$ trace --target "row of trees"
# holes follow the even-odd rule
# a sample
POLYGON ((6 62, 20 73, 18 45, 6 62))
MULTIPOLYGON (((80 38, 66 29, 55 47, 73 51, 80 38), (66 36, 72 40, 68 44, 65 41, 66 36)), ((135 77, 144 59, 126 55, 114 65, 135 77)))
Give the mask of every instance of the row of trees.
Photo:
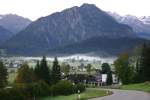
POLYGON ((127 53, 122 54, 114 63, 115 67, 116 74, 118 75, 119 81, 120 79, 123 84, 136 83, 138 83, 148 81, 150 81, 150 46, 149 44, 145 44, 141 47, 140 48, 136 48, 136 49, 129 57, 129 54, 127 53))
MULTIPOLYGON (((61 80, 61 72, 64 72, 64 75, 68 75, 70 71, 70 65, 66 64, 63 64, 61 68, 60 69, 60 65, 58 63, 57 57, 55 57, 51 71, 49 68, 46 60, 46 57, 42 57, 44 58, 40 61, 37 61, 37 63, 34 69, 29 67, 30 66, 26 63, 22 64, 22 65, 18 70, 17 75, 15 79, 15 83, 25 83, 29 84, 35 82, 41 81, 41 80, 45 82, 50 85, 55 84, 60 80, 61 80)), ((0 62, 0 87, 3 87, 7 85, 7 79, 8 75, 7 70, 3 64, 4 63, 0 62)), ((103 74, 107 74, 108 75, 108 79, 107 84, 111 84, 112 82, 112 72, 110 67, 109 64, 105 63, 103 64, 102 65, 102 72, 103 74)), ((85 66, 86 69, 88 74, 91 75, 92 67, 92 65, 91 64, 87 64, 89 65, 85 66)))
POLYGON ((115 67, 115 71, 120 81, 124 84, 128 84, 132 82, 133 82, 134 68, 133 66, 130 66, 129 61, 129 57, 128 53, 125 53, 120 56, 119 57, 114 63, 115 67))
POLYGON ((43 58, 40 63, 39 61, 38 61, 35 67, 35 69, 29 67, 27 63, 23 64, 18 70, 18 71, 15 82, 18 83, 29 83, 36 82, 40 80, 41 82, 41 80, 45 82, 50 85, 55 84, 59 81, 61 80, 61 76, 60 65, 58 63, 57 57, 55 57, 55 59, 53 63, 52 69, 51 72, 47 64, 46 57, 43 57, 43 58))
POLYGON ((7 85, 7 70, 5 66, 4 66, 2 62, 0 62, 0 98, 2 98, 4 100, 34 100, 40 97, 47 96, 66 95, 77 93, 77 92, 79 89, 81 93, 82 92, 85 90, 85 86, 82 84, 72 84, 72 82, 70 81, 65 80, 61 80, 61 71, 60 66, 58 63, 57 57, 55 57, 51 71, 49 68, 46 59, 46 57, 43 57, 43 58, 40 62, 38 61, 35 67, 36 68, 32 68, 26 63, 21 65, 21 66, 18 70, 17 75, 15 79, 15 83, 10 87, 12 88, 5 88, 7 85))

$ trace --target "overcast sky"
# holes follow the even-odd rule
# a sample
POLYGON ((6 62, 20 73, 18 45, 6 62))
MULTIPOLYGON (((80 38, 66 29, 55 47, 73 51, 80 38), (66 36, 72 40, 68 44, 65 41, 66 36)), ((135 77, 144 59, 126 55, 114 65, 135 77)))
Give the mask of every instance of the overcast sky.
POLYGON ((126 14, 134 15, 138 17, 143 16, 150 16, 150 0, 0 0, 0 14, 7 14, 9 13, 16 14, 32 19, 30 20, 35 20, 40 17, 48 15, 54 13, 52 12, 60 11, 66 8, 69 8, 73 6, 79 6, 83 4, 84 3, 89 3, 97 5, 99 8, 105 11, 117 12, 118 13, 122 15, 128 15, 126 14))

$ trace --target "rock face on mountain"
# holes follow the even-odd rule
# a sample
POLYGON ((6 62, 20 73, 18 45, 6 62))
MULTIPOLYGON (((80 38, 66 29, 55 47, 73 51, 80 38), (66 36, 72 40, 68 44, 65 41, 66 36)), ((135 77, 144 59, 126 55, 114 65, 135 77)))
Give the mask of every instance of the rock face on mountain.
POLYGON ((12 14, 8 14, 6 15, 0 15, 0 26, 2 26, 6 29, 15 34, 27 27, 31 22, 29 19, 25 18, 22 17, 17 15, 12 14))
MULTIPOLYGON (((4 44, 3 47, 8 50, 6 51, 10 54, 21 54, 19 55, 26 54, 31 55, 35 54, 46 53, 48 51, 55 50, 53 49, 61 47, 65 47, 68 45, 76 43, 81 43, 82 41, 86 41, 87 39, 91 39, 95 37, 107 38, 111 39, 128 38, 136 38, 136 36, 132 29, 128 26, 123 24, 118 23, 114 18, 98 8, 94 5, 90 4, 83 4, 83 5, 79 7, 75 7, 68 9, 64 10, 61 12, 57 12, 51 15, 44 17, 43 17, 32 23, 24 30, 20 32, 4 44)), ((97 41, 97 45, 98 47, 98 43, 97 41)))
POLYGON ((10 38, 12 35, 12 33, 4 28, 0 26, 0 45, 10 38))
POLYGON ((133 29, 139 37, 143 37, 149 39, 150 39, 150 17, 142 16, 144 17, 139 17, 139 18, 135 16, 130 15, 122 16, 118 15, 120 14, 108 12, 108 14, 109 14, 113 17, 120 23, 128 25, 133 28, 133 29))

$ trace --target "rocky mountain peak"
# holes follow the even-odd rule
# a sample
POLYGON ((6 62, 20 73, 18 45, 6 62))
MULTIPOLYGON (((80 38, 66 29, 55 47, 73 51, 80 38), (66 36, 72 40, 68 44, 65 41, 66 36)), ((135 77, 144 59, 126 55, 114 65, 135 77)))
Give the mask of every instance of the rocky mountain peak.
POLYGON ((120 23, 125 24, 131 27, 132 27, 132 29, 136 32, 137 36, 148 39, 150 39, 150 17, 148 16, 137 17, 133 15, 120 16, 119 14, 108 12, 108 14, 109 14, 117 20, 115 21, 118 21, 120 23))
POLYGON ((121 38, 132 38, 136 37, 134 33, 130 27, 126 25, 118 23, 113 17, 109 15, 105 12, 99 9, 99 8, 92 4, 83 4, 82 6, 78 7, 77 6, 63 10, 64 11, 54 13, 48 16, 40 18, 32 23, 24 30, 20 32, 4 44, 5 48, 12 53, 13 51, 15 52, 19 52, 23 53, 23 51, 27 53, 33 50, 35 53, 41 51, 39 52, 49 49, 53 49, 59 47, 63 47, 70 44, 78 43, 82 41, 96 37, 116 39, 121 38), (26 48, 23 47, 26 46, 26 48))
POLYGON ((95 4, 91 4, 85 3, 82 5, 81 4, 81 8, 90 8, 88 7, 93 8, 97 8, 95 4))
POLYGON ((27 18, 25 18, 21 16, 14 14, 7 14, 5 15, 0 15, 0 25, 4 27, 6 29, 15 34, 22 30, 30 24, 32 22, 27 18))

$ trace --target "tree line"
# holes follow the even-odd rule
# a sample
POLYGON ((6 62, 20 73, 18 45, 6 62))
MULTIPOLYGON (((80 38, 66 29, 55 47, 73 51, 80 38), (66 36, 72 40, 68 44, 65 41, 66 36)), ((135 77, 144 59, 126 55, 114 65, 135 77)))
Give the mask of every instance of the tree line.
POLYGON ((8 76, 7 70, 3 63, 3 62, 0 61, 0 96, 1 100, 34 100, 39 98, 40 97, 47 96, 66 95, 77 93, 78 89, 81 92, 85 91, 85 86, 82 84, 74 84, 70 81, 65 80, 61 80, 61 70, 56 56, 53 62, 52 69, 50 70, 47 63, 46 57, 44 56, 41 61, 37 61, 35 68, 31 68, 27 63, 22 64, 20 68, 18 69, 14 84, 9 87, 8 89, 8 84, 7 80, 8 76))
POLYGON ((140 83, 148 81, 150 81, 150 44, 148 44, 144 43, 143 45, 137 48, 131 53, 129 54, 130 53, 125 53, 121 54, 118 58, 114 63, 115 68, 115 72, 117 75, 120 81, 124 84, 136 83, 140 83))
POLYGON ((53 62, 52 70, 49 69, 45 55, 42 60, 39 62, 38 60, 37 63, 34 69, 29 67, 30 66, 26 63, 21 66, 18 70, 18 72, 16 78, 15 83, 30 83, 35 82, 41 80, 45 82, 50 85, 55 84, 59 81, 61 80, 61 76, 60 65, 59 66, 57 58, 56 56, 53 62))

